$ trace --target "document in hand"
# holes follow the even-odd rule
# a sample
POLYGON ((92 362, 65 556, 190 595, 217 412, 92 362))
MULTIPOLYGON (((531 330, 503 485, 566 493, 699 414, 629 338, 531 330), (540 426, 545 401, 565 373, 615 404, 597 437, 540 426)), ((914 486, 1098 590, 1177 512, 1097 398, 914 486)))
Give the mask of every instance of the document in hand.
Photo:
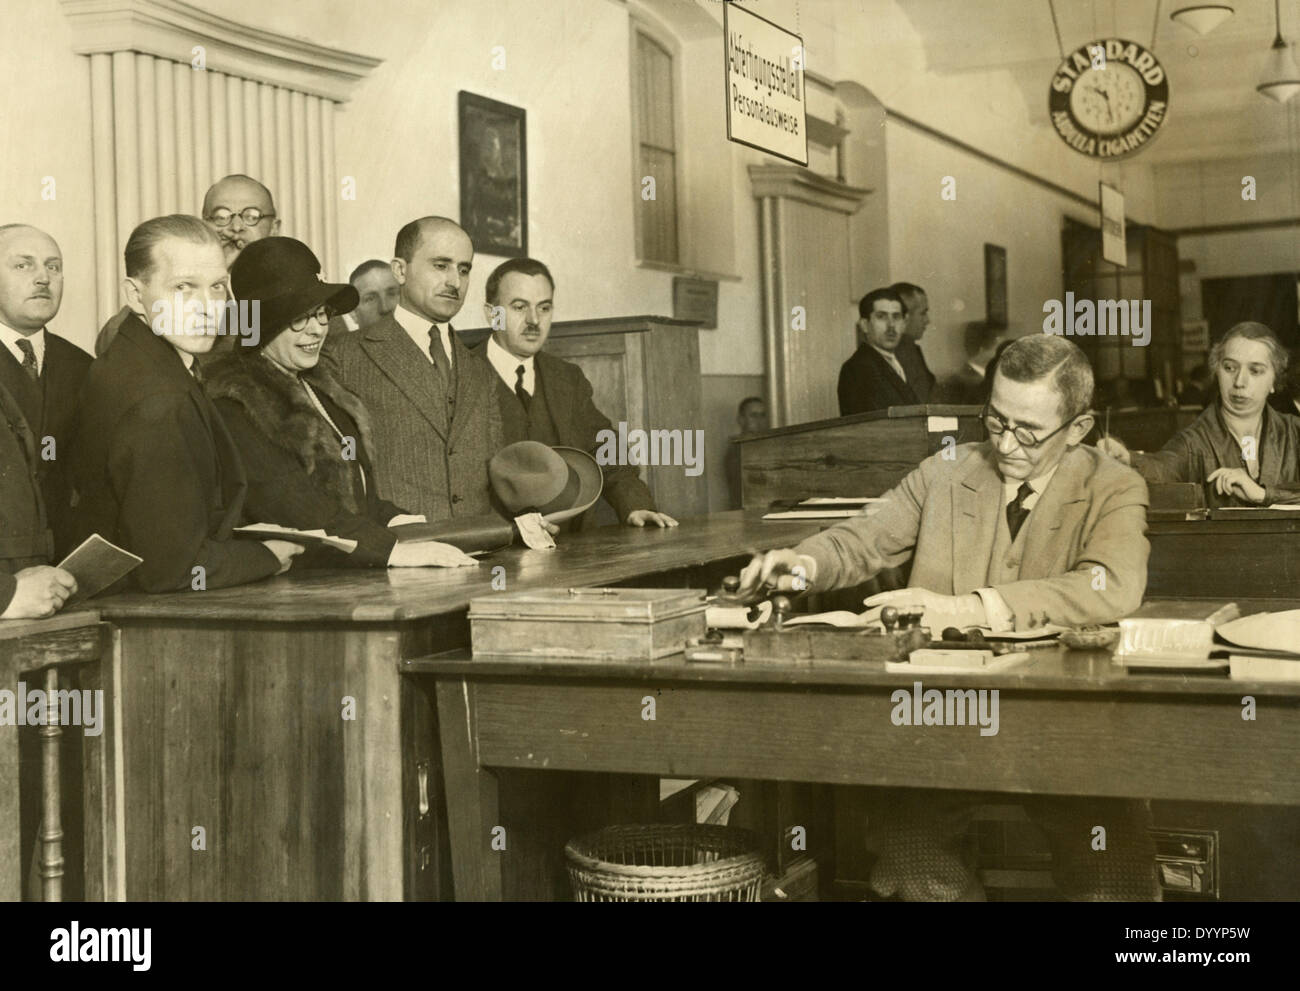
POLYGON ((302 530, 271 524, 257 523, 235 528, 233 532, 236 537, 264 540, 281 540, 299 544, 306 547, 323 546, 350 553, 356 549, 357 541, 330 535, 321 529, 302 530))
POLYGON ((77 591, 68 601, 65 606, 94 596, 129 573, 142 563, 143 559, 113 544, 97 533, 88 537, 57 566, 72 574, 77 581, 77 591))

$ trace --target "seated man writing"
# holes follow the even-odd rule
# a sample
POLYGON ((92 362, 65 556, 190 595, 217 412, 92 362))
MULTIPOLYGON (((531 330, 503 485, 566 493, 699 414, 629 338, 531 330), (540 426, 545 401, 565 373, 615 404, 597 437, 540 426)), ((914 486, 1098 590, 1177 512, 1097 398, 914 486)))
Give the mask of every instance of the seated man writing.
MULTIPOLYGON (((1021 338, 1007 347, 997 367, 984 417, 989 440, 950 448, 926 460, 891 491, 876 513, 848 520, 795 546, 755 557, 741 575, 742 592, 767 584, 820 591, 862 583, 886 568, 912 560, 909 588, 872 596, 867 605, 924 606, 927 626, 937 630, 949 625, 1022 630, 1046 624, 1076 625, 1111 622, 1138 608, 1145 588, 1149 546, 1145 536, 1147 489, 1140 475, 1081 443, 1092 425, 1093 374, 1083 353, 1066 338, 1045 335, 1021 338)), ((945 811, 924 793, 894 795, 881 815, 870 817, 880 825, 872 884, 881 895, 946 899, 980 897, 978 881, 961 859, 956 844, 971 806, 987 799, 964 794, 945 811), (931 833, 920 841, 930 858, 919 870, 906 862, 920 846, 915 832, 931 833)), ((1152 897, 1152 861, 1140 811, 1127 801, 1077 800, 1095 822, 1107 824, 1110 839, 1105 854, 1090 851, 1087 830, 1063 813, 1065 799, 1029 810, 1054 840, 1054 867, 1062 893, 1084 897, 1152 897), (1044 820, 1079 827, 1063 835, 1044 820)))

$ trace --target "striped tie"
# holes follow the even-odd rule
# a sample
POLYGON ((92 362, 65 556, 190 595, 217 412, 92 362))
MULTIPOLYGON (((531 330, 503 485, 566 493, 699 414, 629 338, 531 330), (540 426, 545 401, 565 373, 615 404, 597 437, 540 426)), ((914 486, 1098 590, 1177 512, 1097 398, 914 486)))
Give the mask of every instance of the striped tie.
POLYGON ((39 381, 39 369, 33 347, 30 341, 25 338, 20 338, 17 342, 17 346, 23 355, 21 366, 34 382, 39 381))

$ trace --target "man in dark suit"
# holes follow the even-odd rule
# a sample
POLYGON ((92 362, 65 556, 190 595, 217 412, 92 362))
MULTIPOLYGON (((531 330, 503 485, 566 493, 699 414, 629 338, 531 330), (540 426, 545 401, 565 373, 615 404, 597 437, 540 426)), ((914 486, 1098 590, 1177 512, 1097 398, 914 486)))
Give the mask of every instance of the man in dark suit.
POLYGON ((905 372, 908 381, 919 402, 928 403, 936 379, 927 364, 919 343, 930 326, 928 296, 923 288, 908 282, 898 282, 890 287, 902 299, 906 317, 904 331, 895 353, 905 372))
POLYGON ((847 415, 881 409, 892 406, 917 405, 920 401, 895 353, 903 336, 903 327, 906 320, 904 306, 900 296, 890 288, 878 288, 866 294, 859 303, 859 319, 856 326, 861 343, 856 351, 842 366, 838 383, 840 414, 847 415))
POLYGON ((433 522, 451 517, 483 515, 492 512, 488 473, 489 458, 502 446, 500 414, 492 371, 481 357, 469 351, 449 325, 463 304, 473 260, 473 244, 463 228, 445 217, 425 217, 405 225, 397 236, 391 269, 401 288, 398 309, 361 331, 327 336, 322 364, 335 379, 362 399, 375 425, 375 480, 384 497, 433 522))
POLYGON ((200 590, 250 582, 286 571, 302 547, 281 541, 232 540, 232 527, 240 525, 246 485, 243 463, 219 415, 198 381, 195 358, 211 349, 222 328, 229 289, 221 241, 207 224, 193 216, 174 215, 148 220, 134 230, 126 246, 124 292, 132 312, 104 356, 93 364, 86 379, 70 458, 77 534, 83 537, 95 531, 144 559, 130 577, 145 592, 200 590))
MULTIPOLYGON (((543 353, 553 318, 554 281, 547 266, 532 258, 518 258, 503 263, 487 278, 484 313, 494 332, 479 349, 496 374, 495 392, 500 406, 505 444, 525 440, 580 449, 596 455, 599 432, 612 429, 609 419, 594 405, 592 386, 578 365, 543 353)), ((622 523, 632 526, 677 526, 676 519, 657 511, 653 498, 633 465, 603 465, 603 495, 622 523)))
POLYGON ((31 619, 52 616, 76 590, 76 579, 66 571, 50 566, 52 542, 38 479, 39 462, 37 442, 16 399, 0 383, 0 619, 31 619))
POLYGON ((92 358, 71 342, 49 331, 47 325, 59 311, 63 289, 62 255, 55 241, 45 233, 25 225, 13 224, 0 227, 0 345, 0 382, 16 400, 34 434, 37 447, 36 469, 55 542, 52 553, 61 557, 69 549, 69 489, 64 465, 80 389, 92 358))

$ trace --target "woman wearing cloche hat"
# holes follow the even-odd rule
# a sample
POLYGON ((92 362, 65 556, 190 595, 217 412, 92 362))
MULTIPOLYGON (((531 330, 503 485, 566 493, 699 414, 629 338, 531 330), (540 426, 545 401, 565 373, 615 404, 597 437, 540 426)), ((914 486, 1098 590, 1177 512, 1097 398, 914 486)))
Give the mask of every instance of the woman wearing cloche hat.
POLYGON ((249 517, 302 530, 319 529, 358 543, 350 554, 324 547, 308 549, 299 566, 458 566, 478 563, 453 545, 431 540, 398 542, 392 526, 423 521, 380 497, 369 455, 372 448, 369 416, 360 400, 317 366, 330 317, 352 311, 359 303, 358 292, 350 285, 323 282, 320 262, 304 243, 288 237, 268 237, 247 245, 230 268, 232 292, 239 300, 257 304, 260 330, 255 346, 241 346, 206 367, 204 384, 241 452, 249 476, 245 508, 249 517))

